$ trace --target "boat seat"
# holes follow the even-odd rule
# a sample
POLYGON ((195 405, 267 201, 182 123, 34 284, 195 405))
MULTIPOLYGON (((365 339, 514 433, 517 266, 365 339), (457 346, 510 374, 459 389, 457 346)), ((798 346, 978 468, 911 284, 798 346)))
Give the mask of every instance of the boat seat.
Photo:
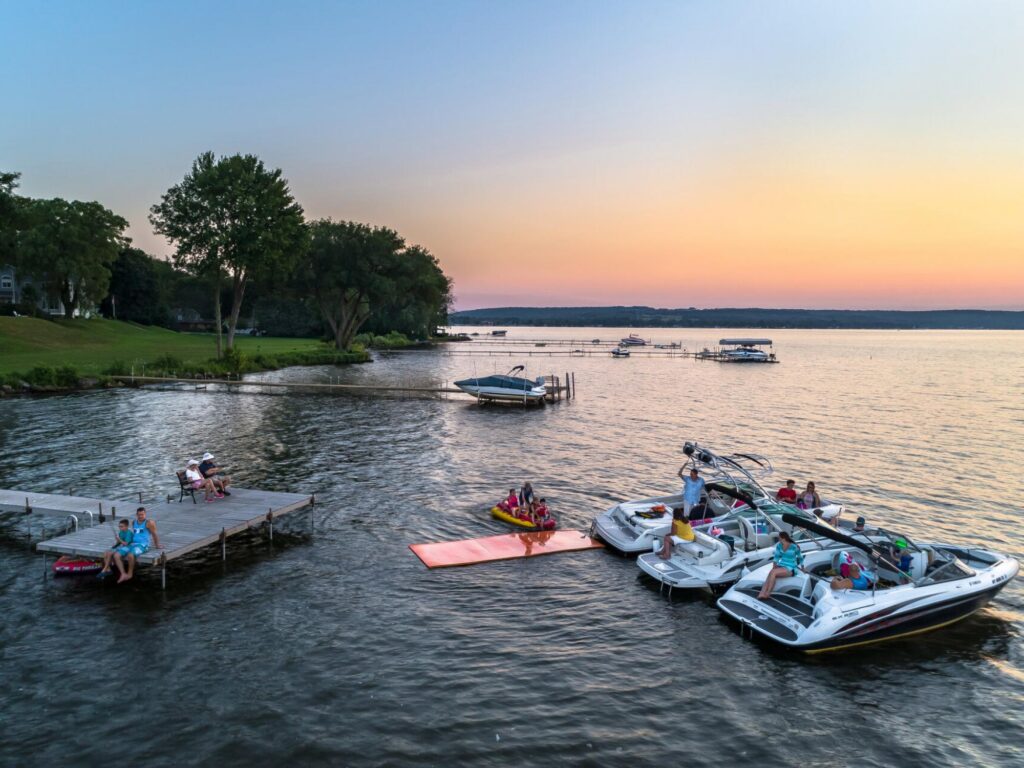
MULTIPOLYGON (((775 543, 776 538, 770 528, 766 532, 762 533, 757 532, 751 520, 745 517, 740 517, 739 521, 743 537, 749 546, 755 549, 759 549, 770 546, 775 543)), ((759 523, 759 527, 764 527, 764 523, 759 523)))

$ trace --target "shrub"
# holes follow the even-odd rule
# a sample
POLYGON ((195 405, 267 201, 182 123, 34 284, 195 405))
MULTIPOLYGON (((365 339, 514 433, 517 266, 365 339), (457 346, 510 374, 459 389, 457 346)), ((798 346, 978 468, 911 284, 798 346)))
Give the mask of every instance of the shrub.
POLYGON ((102 374, 106 376, 126 376, 131 374, 131 370, 129 364, 120 360, 114 360, 107 368, 102 371, 102 374))
POLYGON ((66 389, 70 389, 77 388, 79 380, 79 372, 72 366, 65 365, 59 368, 54 372, 54 379, 56 386, 66 389))
POLYGON ((56 386, 56 372, 52 367, 46 366, 38 366, 33 368, 24 376, 24 380, 34 387, 52 387, 56 386))
POLYGON ((170 354, 166 354, 157 358, 150 364, 153 369, 159 369, 167 372, 178 371, 183 368, 183 362, 178 358, 170 354))

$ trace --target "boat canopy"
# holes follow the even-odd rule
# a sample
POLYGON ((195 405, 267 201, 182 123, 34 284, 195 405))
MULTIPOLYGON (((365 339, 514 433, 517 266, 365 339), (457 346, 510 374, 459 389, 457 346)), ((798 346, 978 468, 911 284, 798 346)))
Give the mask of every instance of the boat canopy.
POLYGON ((771 346, 773 343, 771 339, 761 338, 724 338, 719 340, 719 345, 761 346, 771 346))

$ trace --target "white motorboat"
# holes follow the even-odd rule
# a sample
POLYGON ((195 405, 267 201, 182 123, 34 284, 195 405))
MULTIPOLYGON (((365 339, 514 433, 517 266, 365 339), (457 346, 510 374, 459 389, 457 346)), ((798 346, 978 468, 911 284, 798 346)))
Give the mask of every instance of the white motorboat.
MULTIPOLYGON (((794 514, 814 522, 813 513, 781 504, 764 504, 754 508, 745 506, 710 524, 694 529, 695 541, 689 542, 674 537, 670 557, 664 560, 660 555, 661 539, 653 541, 653 551, 638 556, 637 565, 647 575, 672 589, 704 589, 719 590, 733 583, 742 575, 771 561, 781 530, 790 533, 795 544, 805 552, 840 546, 831 540, 820 536, 812 536, 805 531, 783 522, 783 514, 794 514)), ((667 524, 663 535, 669 534, 667 524)))
POLYGON ((618 348, 611 350, 612 357, 623 358, 630 357, 630 351, 627 349, 618 348))
POLYGON ((632 333, 620 340, 620 345, 625 346, 645 346, 648 342, 635 333, 632 333))
POLYGON ((774 359, 774 354, 759 348, 763 346, 772 347, 772 340, 761 338, 738 338, 734 339, 720 339, 720 359, 727 362, 769 362, 774 359))
MULTIPOLYGON (((692 443, 685 443, 684 453, 688 458, 687 464, 698 468, 705 476, 705 487, 701 502, 691 512, 691 520, 714 522, 727 515, 736 507, 754 503, 773 503, 772 499, 759 485, 750 483, 747 477, 768 476, 774 470, 768 458, 754 454, 736 454, 718 456, 692 443), (745 467, 744 472, 738 471, 737 467, 745 467)), ((594 534, 611 547, 625 554, 637 554, 650 551, 655 540, 661 538, 669 529, 674 509, 684 507, 681 493, 620 503, 604 511, 595 518, 592 527, 594 534)))
POLYGON ((1005 554, 980 548, 937 543, 915 543, 905 536, 898 536, 883 529, 874 529, 870 534, 840 532, 794 515, 783 515, 783 521, 834 540, 846 549, 828 549, 806 553, 802 569, 794 576, 777 580, 772 594, 764 600, 756 598, 772 567, 769 563, 744 576, 717 601, 720 609, 756 634, 787 647, 811 653, 837 650, 909 636, 941 627, 968 617, 988 602, 1018 574, 1019 562, 1005 554), (858 563, 871 581, 870 589, 833 589, 830 583, 845 556, 858 563), (904 553, 898 564, 893 551, 904 553))
POLYGON ((513 375, 525 370, 523 365, 512 368, 507 375, 493 375, 467 379, 453 382, 459 389, 481 400, 508 401, 542 401, 547 393, 544 376, 539 377, 533 380, 513 375))

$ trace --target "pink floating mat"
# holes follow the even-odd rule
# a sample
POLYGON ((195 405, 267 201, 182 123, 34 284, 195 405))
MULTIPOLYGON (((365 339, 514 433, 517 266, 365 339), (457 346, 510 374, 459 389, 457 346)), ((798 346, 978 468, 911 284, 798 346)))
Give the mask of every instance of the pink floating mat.
POLYGON ((428 568, 459 566, 503 560, 530 557, 565 552, 603 548, 603 544, 581 531, 571 530, 555 530, 507 534, 467 540, 409 545, 411 549, 428 568))

